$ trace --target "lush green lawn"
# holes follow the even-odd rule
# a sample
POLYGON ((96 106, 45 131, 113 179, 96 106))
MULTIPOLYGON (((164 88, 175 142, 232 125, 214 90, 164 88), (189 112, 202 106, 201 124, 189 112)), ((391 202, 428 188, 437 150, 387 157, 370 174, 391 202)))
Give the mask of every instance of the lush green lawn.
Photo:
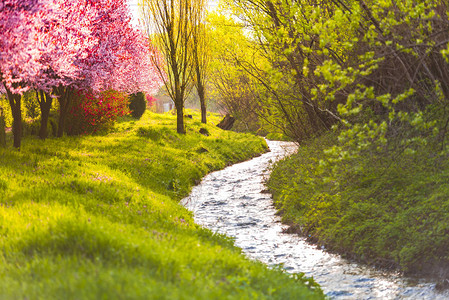
POLYGON ((362 261, 384 267, 398 268, 410 274, 429 275, 443 279, 449 277, 449 185, 449 162, 446 155, 439 155, 429 147, 424 147, 414 154, 389 157, 377 155, 362 155, 346 165, 335 164, 341 170, 352 170, 344 176, 337 176, 329 169, 323 169, 320 160, 324 158, 323 152, 336 142, 336 134, 328 134, 300 147, 297 154, 280 162, 272 173, 269 184, 270 188, 274 193, 276 206, 282 212, 284 221, 292 225, 291 229, 307 236, 313 241, 326 246, 331 249, 362 261))
MULTIPOLYGON (((299 276, 289 276, 279 270, 271 270, 261 264, 247 260, 228 238, 215 234, 194 224, 192 214, 177 203, 205 173, 224 167, 228 164, 249 158, 267 149, 265 141, 255 136, 222 131, 211 125, 202 126, 196 113, 193 119, 187 119, 187 136, 175 134, 175 116, 146 113, 140 121, 126 120, 118 123, 114 132, 105 136, 68 137, 43 141, 27 137, 20 152, 10 148, 0 150, 0 299, 238 299, 276 298, 280 299, 321 298, 320 291, 311 292, 299 276), (212 134, 207 137, 197 133, 203 126, 212 134)), ((217 123, 218 117, 210 116, 210 121, 217 123)))

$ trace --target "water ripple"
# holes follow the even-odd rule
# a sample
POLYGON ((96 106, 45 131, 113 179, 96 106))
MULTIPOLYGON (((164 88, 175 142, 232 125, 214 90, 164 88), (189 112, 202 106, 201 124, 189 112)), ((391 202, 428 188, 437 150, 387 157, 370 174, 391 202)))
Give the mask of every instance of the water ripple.
POLYGON ((182 203, 190 210, 194 212, 196 222, 212 230, 235 238, 235 243, 250 258, 259 260, 271 266, 281 266, 288 272, 304 272, 307 276, 312 277, 321 285, 324 292, 332 299, 449 299, 449 293, 437 293, 434 288, 434 283, 402 277, 393 273, 387 273, 365 266, 351 263, 337 255, 331 254, 308 243, 304 239, 293 234, 284 233, 286 226, 280 223, 280 219, 276 214, 270 195, 264 193, 265 188, 263 182, 268 175, 270 165, 275 161, 295 151, 296 147, 293 143, 267 141, 272 152, 270 152, 246 162, 234 165, 220 171, 212 173, 205 177, 201 183, 193 189, 189 197, 183 199, 182 203))

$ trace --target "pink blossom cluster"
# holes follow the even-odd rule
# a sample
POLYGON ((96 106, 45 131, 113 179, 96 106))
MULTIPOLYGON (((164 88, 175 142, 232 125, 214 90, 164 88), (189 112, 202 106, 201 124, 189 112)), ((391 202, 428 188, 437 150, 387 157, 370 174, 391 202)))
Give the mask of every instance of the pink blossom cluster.
POLYGON ((146 95, 146 100, 149 107, 150 107, 156 104, 157 99, 149 94, 146 95))
POLYGON ((49 92, 56 87, 69 86, 78 90, 87 90, 95 92, 113 89, 130 93, 140 91, 154 93, 163 84, 151 61, 151 57, 158 54, 140 31, 132 26, 126 0, 0 0, 0 79, 3 87, 14 93, 21 93, 32 88, 49 92))

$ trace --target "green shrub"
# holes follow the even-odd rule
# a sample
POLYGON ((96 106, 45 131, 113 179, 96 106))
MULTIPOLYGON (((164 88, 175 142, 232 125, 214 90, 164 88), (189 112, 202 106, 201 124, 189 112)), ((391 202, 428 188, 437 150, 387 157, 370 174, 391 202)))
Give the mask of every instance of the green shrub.
POLYGON ((285 141, 292 141, 292 139, 284 134, 280 133, 270 133, 266 135, 266 137, 268 140, 285 141))
POLYGON ((41 119, 37 118, 30 121, 23 121, 22 124, 23 132, 23 136, 25 136, 38 135, 40 127, 40 120, 41 119))
POLYGON ((11 127, 12 125, 13 119, 11 110, 8 99, 7 100, 6 95, 0 94, 0 113, 3 113, 3 115, 5 119, 5 123, 6 127, 11 127))
POLYGON ((52 134, 50 135, 56 136, 57 134, 58 125, 58 121, 55 115, 50 115, 48 122, 49 126, 50 126, 49 129, 51 128, 51 132, 50 130, 48 131, 49 135, 52 134))
POLYGON ((362 152, 358 156, 345 160, 329 160, 329 149, 331 145, 338 144, 337 133, 332 133, 321 137, 301 146, 297 154, 278 163, 271 175, 268 186, 274 192, 275 206, 283 213, 283 221, 297 227, 314 242, 325 245, 330 249, 377 266, 400 268, 403 272, 424 274, 434 276, 447 276, 445 269, 449 264, 449 189, 446 184, 449 178, 449 154, 444 151, 439 153, 429 146, 415 147, 415 152, 400 156, 394 155, 389 156, 384 152, 362 152))
POLYGON ((6 139, 5 124, 5 120, 4 116, 0 113, 0 147, 6 147, 6 139))
POLYGON ((144 93, 140 92, 134 94, 132 94, 128 97, 130 98, 129 109, 131 113, 132 116, 137 119, 140 119, 146 109, 146 104, 145 97, 144 93))

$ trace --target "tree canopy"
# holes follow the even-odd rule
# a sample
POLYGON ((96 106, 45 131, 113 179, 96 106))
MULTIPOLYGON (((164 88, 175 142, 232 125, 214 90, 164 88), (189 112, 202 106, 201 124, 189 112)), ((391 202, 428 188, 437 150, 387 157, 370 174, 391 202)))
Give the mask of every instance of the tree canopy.
MULTIPOLYGON (((75 90, 87 90, 96 92, 112 89, 129 92, 143 91, 154 92, 160 85, 160 79, 154 68, 151 57, 158 54, 152 51, 148 42, 141 32, 132 26, 127 5, 125 0, 97 0, 93 1, 81 0, 72 1, 52 0, 31 0, 27 1, 7 0, 0 5, 0 30, 2 34, 0 40, 0 80, 8 96, 14 118, 13 129, 15 147, 20 147, 21 130, 21 94, 30 89, 41 91, 51 98, 50 94, 58 99, 60 106, 60 118, 58 135, 63 135, 65 116, 75 90)), ((50 101, 40 96, 40 102, 47 108, 50 101)))

